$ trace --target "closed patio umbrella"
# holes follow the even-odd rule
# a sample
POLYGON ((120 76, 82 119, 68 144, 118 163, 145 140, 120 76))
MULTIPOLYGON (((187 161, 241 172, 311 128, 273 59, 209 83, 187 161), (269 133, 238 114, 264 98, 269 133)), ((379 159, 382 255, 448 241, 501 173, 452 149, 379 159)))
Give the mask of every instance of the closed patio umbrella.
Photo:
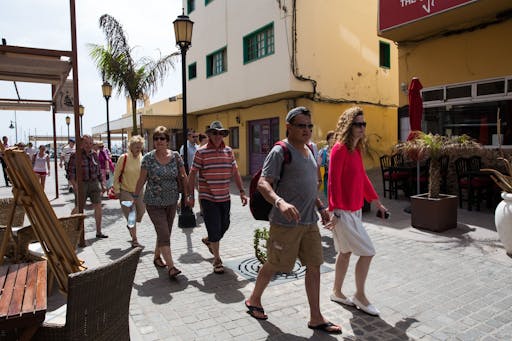
MULTIPOLYGON (((420 81, 417 77, 413 77, 409 85, 408 91, 409 109, 410 131, 408 138, 408 140, 414 139, 415 135, 414 131, 421 131, 421 124, 423 109, 423 104, 421 94, 420 92, 423 87, 420 81)), ((420 194, 420 178, 419 155, 416 160, 417 162, 417 194, 420 194)))

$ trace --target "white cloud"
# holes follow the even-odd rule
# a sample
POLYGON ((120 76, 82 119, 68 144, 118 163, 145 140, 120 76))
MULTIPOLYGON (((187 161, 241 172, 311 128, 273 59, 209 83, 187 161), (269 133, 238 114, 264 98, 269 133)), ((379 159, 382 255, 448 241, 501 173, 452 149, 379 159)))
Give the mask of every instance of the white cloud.
MULTIPOLYGON (((147 0, 143 2, 114 0, 76 0, 77 38, 80 102, 86 107, 83 122, 85 132, 89 133, 91 128, 106 121, 106 104, 101 92, 101 77, 89 56, 88 43, 105 44, 104 36, 98 24, 99 17, 104 14, 109 14, 121 23, 127 35, 130 46, 135 48, 134 57, 148 56, 154 58, 176 51, 172 23, 181 12, 182 0, 147 0)), ((8 45, 63 50, 71 50, 69 0, 17 0, 15 1, 3 1, 0 13, 0 37, 6 39, 8 45)), ((18 140, 26 141, 26 135, 33 134, 36 128, 38 134, 52 134, 51 116, 50 112, 16 112, 18 126, 18 140)), ((155 102, 181 93, 181 66, 177 64, 157 93, 150 99, 155 102)), ((21 98, 40 99, 49 99, 50 86, 34 85, 17 83, 21 98)), ((118 96, 116 91, 109 102, 110 120, 118 119, 126 110, 126 102, 124 96, 118 96)), ((1 111, 0 135, 7 135, 12 143, 15 139, 14 130, 9 129, 9 121, 14 119, 14 111, 1 111)), ((14 98, 16 94, 13 83, 0 81, 0 98, 14 98)), ((65 115, 58 115, 56 123, 57 134, 67 135, 67 127, 65 123, 65 115)))

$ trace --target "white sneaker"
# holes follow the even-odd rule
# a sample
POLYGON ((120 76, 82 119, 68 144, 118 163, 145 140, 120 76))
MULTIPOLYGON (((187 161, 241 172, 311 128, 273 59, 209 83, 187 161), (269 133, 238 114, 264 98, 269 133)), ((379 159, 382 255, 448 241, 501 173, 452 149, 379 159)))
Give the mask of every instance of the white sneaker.
POLYGON ((380 315, 380 311, 374 306, 372 304, 364 305, 354 296, 352 299, 353 303, 355 304, 357 308, 370 315, 374 316, 378 316, 380 315))
POLYGON ((336 296, 335 294, 331 294, 330 296, 330 300, 337 303, 343 304, 349 306, 353 306, 355 305, 353 301, 349 297, 345 298, 341 298, 336 296))

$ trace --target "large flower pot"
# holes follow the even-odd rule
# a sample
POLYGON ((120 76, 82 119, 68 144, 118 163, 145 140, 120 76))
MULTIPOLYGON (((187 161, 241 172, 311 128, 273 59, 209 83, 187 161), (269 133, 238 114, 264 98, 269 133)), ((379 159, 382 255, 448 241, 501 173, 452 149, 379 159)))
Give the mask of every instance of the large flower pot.
POLYGON ((495 212, 495 223, 498 234, 500 239, 503 244, 507 254, 512 256, 512 193, 502 192, 501 196, 503 200, 497 205, 495 212))
POLYGON ((458 200, 457 196, 452 195, 440 194, 440 198, 428 198, 428 194, 421 194, 419 195, 411 196, 411 225, 416 228, 423 229, 435 232, 440 232, 457 227, 457 218, 458 200))

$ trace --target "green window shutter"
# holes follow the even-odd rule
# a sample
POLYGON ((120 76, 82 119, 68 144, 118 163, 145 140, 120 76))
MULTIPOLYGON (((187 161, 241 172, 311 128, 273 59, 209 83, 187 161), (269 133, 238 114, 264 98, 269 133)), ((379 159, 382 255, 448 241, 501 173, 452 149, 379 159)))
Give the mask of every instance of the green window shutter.
POLYGON ((383 41, 379 41, 379 66, 385 68, 390 68, 390 44, 383 41))
POLYGON ((188 66, 188 80, 193 79, 197 77, 197 63, 195 62, 188 66))

